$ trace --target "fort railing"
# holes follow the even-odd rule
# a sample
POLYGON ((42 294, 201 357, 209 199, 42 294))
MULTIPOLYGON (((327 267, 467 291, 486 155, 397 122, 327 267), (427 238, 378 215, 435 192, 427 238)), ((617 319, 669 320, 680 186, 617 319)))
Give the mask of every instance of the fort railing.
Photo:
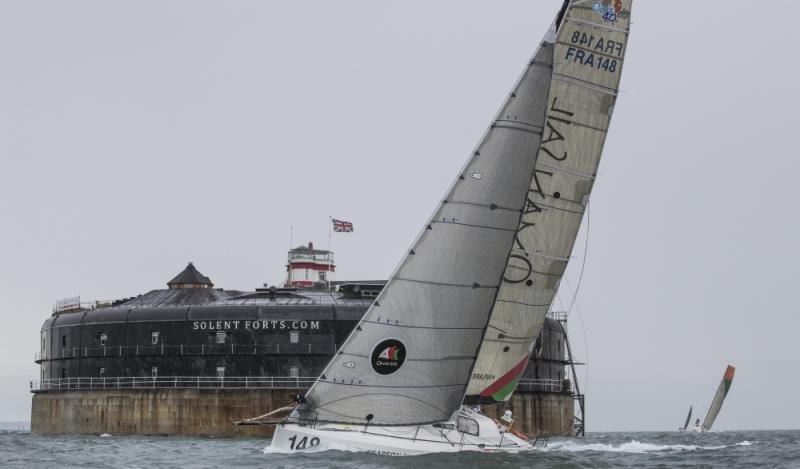
MULTIPOLYGON (((314 383, 317 377, 224 377, 202 376, 159 376, 155 377, 84 377, 45 379, 30 381, 30 392, 38 392, 76 390, 130 389, 298 389, 302 390, 307 389, 314 383)), ((518 382, 516 391, 531 392, 550 392, 555 393, 570 391, 569 380, 533 379, 523 379, 518 382)))
POLYGON ((518 382, 516 390, 526 392, 548 392, 555 393, 566 392, 570 390, 569 380, 537 379, 522 379, 518 382))
POLYGON ((309 388, 315 381, 316 377, 222 377, 200 376, 160 376, 156 377, 107 377, 47 379, 30 381, 30 392, 38 392, 76 390, 129 389, 297 389, 301 390, 309 388))
POLYGON ((152 345, 80 347, 61 348, 43 355, 39 351, 35 355, 35 363, 43 361, 84 357, 105 357, 179 355, 333 355, 336 350, 335 344, 292 344, 287 344, 194 344, 168 345, 164 344, 152 345))
POLYGON ((558 320, 556 321, 566 322, 568 318, 568 312, 564 311, 550 311, 552 312, 548 312, 547 317, 553 319, 558 320))

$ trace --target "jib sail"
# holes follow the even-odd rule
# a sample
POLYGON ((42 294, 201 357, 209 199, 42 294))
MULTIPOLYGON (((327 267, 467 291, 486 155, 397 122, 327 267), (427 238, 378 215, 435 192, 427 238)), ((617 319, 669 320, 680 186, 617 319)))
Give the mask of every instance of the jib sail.
POLYGON ((466 403, 494 403, 509 400, 527 364, 531 347, 539 334, 570 258, 594 182, 617 96, 628 40, 632 0, 610 0, 602 1, 575 0, 568 2, 554 39, 553 74, 538 77, 543 81, 534 86, 548 88, 547 109, 543 138, 537 152, 534 173, 505 271, 465 399, 466 403))

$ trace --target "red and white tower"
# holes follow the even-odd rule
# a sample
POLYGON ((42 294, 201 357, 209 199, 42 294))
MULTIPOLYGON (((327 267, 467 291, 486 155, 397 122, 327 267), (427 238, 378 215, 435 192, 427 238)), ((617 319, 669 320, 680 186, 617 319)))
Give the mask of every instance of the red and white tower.
POLYGON ((309 242, 307 246, 302 246, 289 250, 288 254, 287 273, 287 277, 283 287, 302 287, 306 288, 315 287, 323 287, 334 280, 335 268, 334 256, 332 251, 314 249, 313 243, 309 242))

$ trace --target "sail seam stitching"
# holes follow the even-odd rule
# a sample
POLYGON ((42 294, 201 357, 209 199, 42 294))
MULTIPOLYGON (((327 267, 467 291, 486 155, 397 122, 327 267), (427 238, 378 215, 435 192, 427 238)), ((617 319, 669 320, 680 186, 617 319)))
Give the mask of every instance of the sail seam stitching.
POLYGON ((474 289, 480 288, 487 289, 495 289, 500 287, 496 285, 492 285, 488 286, 477 284, 468 285, 462 284, 454 284, 442 282, 438 282, 416 279, 407 278, 401 277, 395 277, 394 280, 398 280, 412 282, 444 286, 458 287, 474 289))
POLYGON ((629 30, 618 28, 614 28, 607 25, 602 24, 584 20, 568 17, 564 20, 568 22, 570 21, 599 28, 622 33, 626 35, 631 34, 629 30))
POLYGON ((511 232, 515 232, 518 230, 513 229, 498 227, 479 225, 452 221, 438 220, 431 221, 431 225, 436 224, 445 224, 456 225, 475 228, 494 230, 501 231, 511 232))
POLYGON ((368 323, 372 324, 390 326, 394 327, 409 328, 423 329, 438 330, 482 330, 482 327, 456 327, 458 328, 450 327, 427 326, 407 325, 395 324, 387 323, 383 323, 375 321, 365 320, 364 323, 368 323))
POLYGON ((547 164, 548 163, 539 162, 536 164, 553 170, 570 174, 584 178, 592 180, 596 179, 596 176, 581 172, 560 167, 547 164))
POLYGON ((564 83, 565 83, 583 87, 583 88, 613 96, 618 96, 618 91, 592 82, 575 77, 553 72, 553 78, 564 83))

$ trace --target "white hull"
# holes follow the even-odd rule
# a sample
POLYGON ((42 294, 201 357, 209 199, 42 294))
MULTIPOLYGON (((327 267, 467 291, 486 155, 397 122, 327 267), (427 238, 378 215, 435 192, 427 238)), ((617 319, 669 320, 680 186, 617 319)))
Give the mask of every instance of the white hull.
POLYGON ((336 424, 321 424, 313 425, 287 422, 277 426, 271 445, 271 451, 291 453, 336 450, 373 453, 382 455, 405 456, 433 453, 447 453, 466 451, 516 453, 533 449, 532 444, 510 433, 501 433, 493 420, 481 414, 463 409, 454 414, 450 422, 415 426, 396 426, 390 427, 336 424), (477 435, 461 431, 457 427, 459 419, 468 419, 478 424, 477 435))

